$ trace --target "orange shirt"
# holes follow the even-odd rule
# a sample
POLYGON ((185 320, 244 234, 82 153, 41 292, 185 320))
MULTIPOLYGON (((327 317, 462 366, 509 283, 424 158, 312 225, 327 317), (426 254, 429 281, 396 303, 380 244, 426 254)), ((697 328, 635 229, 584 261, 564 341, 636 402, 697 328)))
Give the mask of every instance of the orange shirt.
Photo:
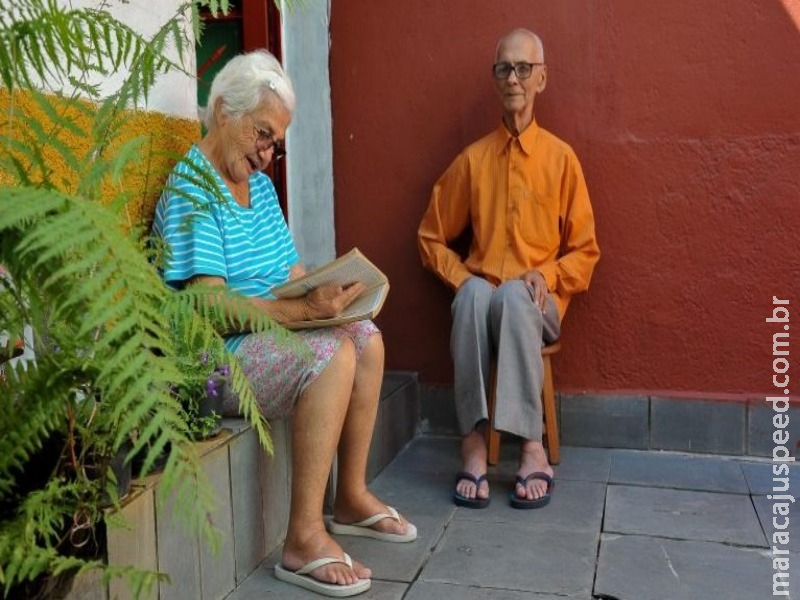
POLYGON ((434 186, 429 206, 419 226, 418 239, 423 264, 455 290, 469 277, 477 275, 496 285, 535 269, 541 272, 563 318, 571 296, 588 288, 591 275, 600 255, 595 236, 594 219, 580 163, 570 146, 533 122, 515 139, 502 123, 499 128, 462 151, 434 186), (447 246, 471 224, 472 240, 466 261, 447 246))

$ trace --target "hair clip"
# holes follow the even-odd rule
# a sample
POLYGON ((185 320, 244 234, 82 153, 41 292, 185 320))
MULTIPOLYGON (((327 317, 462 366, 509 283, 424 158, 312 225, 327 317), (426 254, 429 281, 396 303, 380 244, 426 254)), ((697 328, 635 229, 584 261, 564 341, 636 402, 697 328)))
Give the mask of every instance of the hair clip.
POLYGON ((268 84, 268 86, 270 90, 275 91, 277 86, 277 84, 276 79, 271 79, 268 84))

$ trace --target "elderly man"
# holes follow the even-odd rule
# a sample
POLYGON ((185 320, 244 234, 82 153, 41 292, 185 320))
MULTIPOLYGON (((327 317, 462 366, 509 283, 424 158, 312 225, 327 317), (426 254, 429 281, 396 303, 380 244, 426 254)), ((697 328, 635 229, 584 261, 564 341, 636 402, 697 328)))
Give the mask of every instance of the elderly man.
POLYGON ((519 436, 521 443, 516 484, 509 498, 515 508, 537 508, 549 503, 554 474, 543 448, 541 394, 543 378, 541 344, 556 341, 571 295, 586 290, 600 253, 595 238, 593 214, 580 164, 570 146, 536 124, 533 101, 545 88, 548 79, 540 37, 525 29, 515 29, 499 40, 492 72, 502 108, 502 123, 491 133, 463 149, 434 186, 429 206, 418 229, 419 247, 423 264, 453 289, 451 348, 454 366, 456 408, 462 439, 461 455, 464 468, 457 478, 453 501, 460 506, 483 508, 489 504, 489 486, 486 479, 487 451, 484 434, 487 424, 490 362, 494 354, 497 362, 495 428, 519 436), (470 225, 473 239, 465 261, 448 245, 470 225))

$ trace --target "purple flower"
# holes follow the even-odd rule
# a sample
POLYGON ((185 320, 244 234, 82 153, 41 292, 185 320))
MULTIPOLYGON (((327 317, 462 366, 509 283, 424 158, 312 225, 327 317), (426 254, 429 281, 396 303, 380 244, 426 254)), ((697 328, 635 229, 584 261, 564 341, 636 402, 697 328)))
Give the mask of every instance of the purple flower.
POLYGON ((215 369, 215 371, 224 377, 229 377, 230 373, 230 368, 228 364, 223 364, 215 369))
POLYGON ((217 397, 218 393, 217 390, 216 383, 213 377, 209 377, 206 382, 206 390, 209 396, 213 397, 217 397))

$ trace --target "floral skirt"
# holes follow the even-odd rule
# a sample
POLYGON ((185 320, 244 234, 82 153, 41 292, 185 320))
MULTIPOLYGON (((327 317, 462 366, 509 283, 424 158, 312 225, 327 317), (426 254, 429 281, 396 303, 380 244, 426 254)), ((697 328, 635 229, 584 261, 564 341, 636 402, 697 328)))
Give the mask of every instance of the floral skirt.
MULTIPOLYGON (((288 340, 276 340, 275 334, 271 332, 248 334, 234 353, 253 388, 255 395, 264 414, 269 419, 280 419, 289 415, 301 393, 322 373, 346 338, 352 340, 358 357, 362 353, 371 336, 379 334, 379 330, 372 321, 360 321, 336 327, 291 331, 288 340)), ((227 390, 223 410, 225 415, 238 415, 238 399, 227 390)))

